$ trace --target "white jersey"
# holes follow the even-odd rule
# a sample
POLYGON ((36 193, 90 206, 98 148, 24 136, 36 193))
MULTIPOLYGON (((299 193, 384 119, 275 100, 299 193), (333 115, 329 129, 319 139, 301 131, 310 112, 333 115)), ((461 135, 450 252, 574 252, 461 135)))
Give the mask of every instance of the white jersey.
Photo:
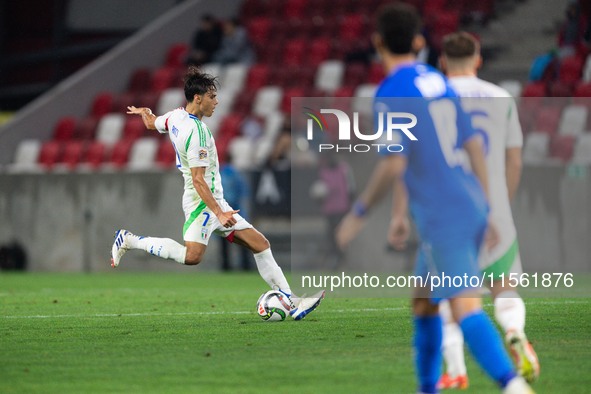
MULTIPOLYGON (((512 246, 516 247, 516 231, 511 210, 506 180, 506 148, 520 148, 523 144, 523 137, 515 101, 507 91, 493 84, 475 77, 453 77, 448 80, 453 88, 462 99, 463 108, 471 115, 474 128, 483 134, 485 144, 488 175, 491 212, 491 218, 498 228, 500 239, 499 245, 485 257, 484 266, 490 265, 502 258, 512 246)), ((519 259, 518 253, 515 259, 519 259)))
POLYGON ((168 133, 176 153, 176 163, 184 178, 185 196, 200 202, 201 200, 194 186, 190 168, 195 167, 205 167, 205 180, 215 199, 219 201, 223 199, 223 193, 219 168, 218 154, 213 136, 207 126, 198 118, 181 107, 156 118, 155 125, 159 133, 168 133))

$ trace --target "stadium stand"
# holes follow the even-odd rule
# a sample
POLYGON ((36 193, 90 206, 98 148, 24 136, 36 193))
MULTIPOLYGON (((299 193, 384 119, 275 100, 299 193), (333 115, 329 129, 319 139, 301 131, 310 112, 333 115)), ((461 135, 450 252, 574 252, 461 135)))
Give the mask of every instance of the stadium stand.
MULTIPOLYGON (((285 117, 291 110, 291 97, 314 96, 355 97, 351 103, 353 110, 369 111, 361 97, 371 97, 384 74, 382 67, 370 58, 351 60, 350 55, 368 48, 373 14, 384 0, 354 1, 320 0, 313 3, 307 0, 285 0, 281 1, 245 0, 240 7, 242 21, 257 52, 258 60, 254 65, 232 64, 226 66, 210 63, 202 66, 210 73, 219 76, 221 87, 218 93, 219 103, 214 116, 207 123, 215 134, 222 162, 230 148, 233 157, 243 160, 240 167, 251 168, 264 162, 285 117), (255 149, 242 139, 241 124, 250 113, 264 119, 263 136, 255 149), (243 149, 253 150, 253 154, 246 157, 239 152, 243 149)), ((188 46, 186 42, 177 42, 167 47, 159 67, 136 67, 130 75, 124 91, 101 91, 92 98, 89 112, 77 118, 65 116, 55 124, 52 139, 41 143, 37 160, 41 168, 52 169, 55 163, 65 163, 68 169, 109 168, 174 168, 174 153, 159 139, 148 139, 141 120, 123 115, 129 105, 148 106, 160 114, 182 105, 185 100, 182 88, 182 78, 188 46), (146 153, 146 158, 141 161, 138 155, 146 153)), ((520 100, 520 115, 525 133, 533 133, 532 141, 527 135, 526 141, 536 153, 530 152, 531 163, 542 157, 554 157, 568 161, 573 154, 574 141, 589 131, 588 113, 591 106, 585 98, 591 96, 591 54, 582 46, 572 55, 558 59, 552 72, 546 72, 541 80, 523 84, 517 80, 505 80, 500 84, 520 100), (563 97, 563 101, 547 101, 546 97, 563 97)), ((478 2, 442 0, 406 0, 422 9, 431 43, 436 51, 443 35, 456 30, 468 21, 487 22, 494 14, 494 0, 478 2)), ((14 158, 14 167, 26 168, 34 155, 33 143, 23 144, 23 154, 14 158)))

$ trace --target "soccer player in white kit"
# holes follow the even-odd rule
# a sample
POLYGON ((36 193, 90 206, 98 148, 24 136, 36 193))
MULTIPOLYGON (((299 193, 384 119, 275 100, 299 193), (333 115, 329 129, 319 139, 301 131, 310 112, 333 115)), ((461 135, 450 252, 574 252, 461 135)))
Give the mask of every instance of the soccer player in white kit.
POLYGON ((291 302, 290 316, 299 321, 316 308, 324 296, 324 290, 311 297, 302 298, 294 296, 282 271, 276 262, 271 251, 269 241, 224 200, 217 151, 213 135, 204 122, 202 118, 212 116, 217 104, 217 81, 215 77, 202 73, 196 67, 190 67, 186 76, 184 90, 187 103, 186 108, 179 108, 157 117, 149 108, 128 107, 128 114, 141 115, 145 126, 149 129, 168 134, 176 153, 176 163, 184 178, 184 192, 182 203, 185 219, 183 230, 184 246, 169 238, 143 237, 122 229, 117 231, 112 249, 112 266, 117 267, 126 251, 132 249, 139 249, 160 257, 173 260, 181 264, 196 265, 200 263, 207 247, 211 235, 215 233, 252 251, 260 274, 272 289, 278 290, 285 294, 291 302))
MULTIPOLYGON (((471 114, 474 128, 482 133, 485 145, 488 174, 491 217, 498 230, 499 244, 491 250, 482 250, 479 260, 481 269, 486 273, 487 282, 490 286, 490 278, 495 278, 490 290, 494 300, 495 318, 505 332, 505 338, 520 374, 530 383, 539 376, 539 364, 536 354, 524 333, 526 312, 524 302, 508 279, 511 272, 522 273, 522 267, 518 247, 516 230, 513 219, 510 204, 519 184, 521 172, 521 151, 523 139, 515 101, 506 90, 478 78, 477 73, 481 60, 478 42, 469 33, 459 32, 450 34, 444 38, 440 62, 453 88, 462 99, 463 108, 471 114), (504 287, 500 278, 504 273, 504 287)), ((444 322, 443 354, 447 365, 447 371, 440 380, 439 388, 466 388, 468 384, 463 348, 462 332, 453 320, 449 306, 442 303, 439 308, 444 322)))

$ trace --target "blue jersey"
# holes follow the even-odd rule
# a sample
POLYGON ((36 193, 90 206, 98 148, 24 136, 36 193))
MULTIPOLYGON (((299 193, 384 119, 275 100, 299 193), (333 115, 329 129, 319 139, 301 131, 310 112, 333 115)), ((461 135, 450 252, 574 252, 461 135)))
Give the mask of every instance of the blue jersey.
POLYGON ((417 62, 400 66, 389 75, 379 86, 374 105, 376 113, 389 111, 413 113, 417 119, 416 126, 409 130, 418 139, 414 141, 400 131, 392 135, 403 148, 401 153, 407 156, 408 162, 405 178, 410 200, 410 210, 422 239, 429 242, 449 241, 451 237, 461 237, 486 219, 488 207, 484 193, 477 179, 466 166, 468 158, 462 147, 466 141, 476 135, 469 117, 462 109, 458 98, 444 76, 432 67, 417 62))

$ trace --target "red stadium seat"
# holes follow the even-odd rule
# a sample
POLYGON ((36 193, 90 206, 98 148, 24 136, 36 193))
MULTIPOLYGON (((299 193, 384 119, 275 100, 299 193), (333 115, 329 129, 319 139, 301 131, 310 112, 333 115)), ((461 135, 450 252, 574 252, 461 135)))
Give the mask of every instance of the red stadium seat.
POLYGON ((272 24, 272 20, 267 17, 258 17, 249 21, 247 27, 249 38, 253 43, 264 43, 268 42, 269 34, 271 30, 272 24))
POLYGON ((42 144, 38 159, 38 163, 47 169, 51 169, 56 163, 58 163, 61 157, 62 149, 61 143, 56 141, 48 141, 42 144))
POLYGON ((109 164, 110 164, 117 168, 122 168, 128 163, 129 155, 133 142, 129 140, 125 140, 121 140, 114 146, 109 159, 109 164))
POLYGON ((308 44, 306 40, 298 38, 290 40, 286 43, 283 52, 282 63, 286 65, 300 65, 304 63, 307 57, 307 52, 306 54, 308 44))
POLYGON ((264 64, 256 64, 251 67, 248 73, 247 80, 247 88, 253 91, 253 93, 259 88, 266 84, 269 77, 270 71, 269 66, 264 64))
POLYGON ((284 90, 284 94, 281 105, 281 109, 283 113, 290 114, 291 112, 291 99, 294 97, 307 97, 306 93, 306 89, 303 87, 292 87, 284 90))
POLYGON ((178 74, 175 68, 169 67, 162 67, 156 70, 155 70, 151 77, 150 88, 151 92, 161 92, 166 89, 170 88, 174 83, 175 78, 178 74))
POLYGON ((568 58, 561 59, 558 72, 559 80, 565 83, 570 84, 574 84, 580 80, 582 76, 583 62, 578 56, 566 57, 568 58))
POLYGON ((166 57, 165 66, 176 68, 184 66, 188 50, 188 45, 185 43, 176 43, 169 48, 166 57))
POLYGON ((365 33, 366 28, 366 24, 364 16, 359 14, 350 14, 344 16, 340 23, 339 30, 339 39, 347 42, 359 40, 365 33))
POLYGON ((114 106, 114 111, 117 112, 123 112, 123 113, 127 112, 127 107, 132 105, 137 107, 139 105, 138 102, 139 93, 129 91, 121 94, 117 97, 114 106))
POLYGON ((572 84, 567 83, 560 81, 554 81, 549 84, 548 90, 551 97, 571 97, 573 94, 574 88, 572 84))
POLYGON ((320 38, 313 40, 310 45, 309 50, 307 54, 307 63, 313 66, 318 66, 320 63, 329 58, 331 50, 331 40, 325 37, 320 37, 320 38))
POLYGON ((88 118, 81 119, 78 123, 76 129, 72 138, 79 140, 93 140, 95 137, 96 130, 98 123, 98 119, 94 117, 86 117, 88 118))
POLYGON ((533 131, 544 132, 550 134, 554 134, 557 132, 561 114, 562 108, 555 106, 545 106, 539 108, 535 118, 533 131))
POLYGON ((252 107, 255 95, 254 91, 247 89, 237 95, 234 101, 233 105, 232 112, 239 115, 244 116, 251 112, 252 107))
POLYGON ((561 159, 560 160, 565 163, 571 160, 573 154, 576 137, 569 135, 553 135, 550 141, 549 156, 553 158, 561 159))
POLYGON ((64 117, 59 119, 54 129, 53 134, 53 140, 60 141, 66 141, 71 139, 74 135, 76 128, 76 118, 72 117, 64 117))
POLYGON ((128 116, 125 123, 122 134, 122 139, 130 141, 134 141, 139 138, 143 136, 146 128, 140 116, 128 116))
POLYGON ((286 0, 284 7, 284 15, 286 18, 297 17, 305 17, 306 12, 308 4, 308 0, 286 0))
POLYGON ((145 68, 139 68, 134 71, 129 81, 128 90, 131 92, 142 92, 148 90, 150 85, 151 77, 151 73, 149 69, 145 68))
POLYGON ((101 92, 96 95, 93 102, 91 111, 91 115, 98 118, 104 115, 113 111, 114 107, 114 98, 112 92, 101 92))
POLYGON ((591 82, 580 82, 580 83, 576 85, 574 92, 574 97, 590 97, 591 99, 591 82))
POLYGON ((97 168, 104 163, 105 155, 105 145, 98 141, 93 141, 88 144, 87 148, 85 153, 81 159, 81 164, 86 164, 93 168, 97 168))
POLYGON ((80 163, 83 154, 86 147, 86 142, 78 141, 67 141, 63 147, 63 154, 59 162, 66 165, 69 169, 73 169, 80 163))
POLYGON ((344 78, 343 83, 354 88, 363 83, 364 83, 367 76, 368 71, 366 66, 362 63, 352 63, 347 65, 344 78))
POLYGON ((377 63, 375 62, 370 65, 369 72, 369 74, 367 78, 367 82, 370 83, 374 84, 378 84, 383 80, 385 76, 384 69, 381 63, 377 63))
POLYGON ((160 143, 156 154, 155 163, 159 166, 163 168, 168 168, 176 166, 176 153, 172 144, 169 140, 164 139, 160 143))

